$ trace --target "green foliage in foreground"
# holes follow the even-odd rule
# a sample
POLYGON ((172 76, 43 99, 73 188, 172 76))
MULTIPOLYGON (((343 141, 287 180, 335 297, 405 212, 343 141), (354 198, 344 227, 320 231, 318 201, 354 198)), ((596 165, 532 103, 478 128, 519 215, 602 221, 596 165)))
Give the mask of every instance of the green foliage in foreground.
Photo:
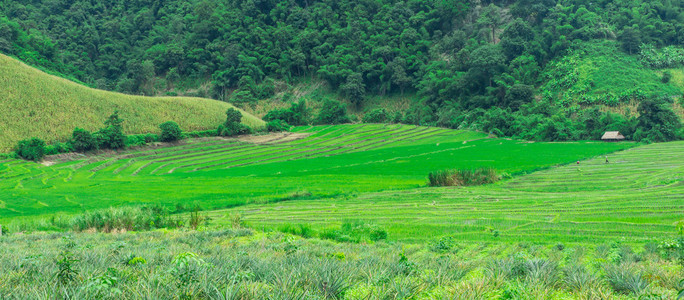
POLYGON ((313 239, 303 239, 280 233, 262 233, 247 229, 235 228, 216 231, 157 231, 141 233, 100 234, 39 234, 3 236, 0 241, 0 296, 7 299, 41 298, 106 299, 172 299, 181 296, 185 299, 327 299, 506 299, 524 297, 535 299, 633 299, 642 295, 656 295, 664 299, 674 299, 678 293, 679 282, 684 275, 681 264, 673 259, 656 244, 634 247, 615 242, 588 247, 575 244, 542 245, 527 243, 506 244, 464 243, 451 239, 436 239, 421 245, 408 245, 380 242, 369 244, 341 244, 313 239))

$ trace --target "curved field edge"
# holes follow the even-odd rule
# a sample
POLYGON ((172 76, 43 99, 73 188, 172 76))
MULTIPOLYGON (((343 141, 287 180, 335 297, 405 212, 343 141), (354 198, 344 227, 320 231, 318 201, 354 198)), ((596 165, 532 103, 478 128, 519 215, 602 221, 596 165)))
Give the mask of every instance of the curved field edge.
MULTIPOLYGON (((7 152, 20 140, 32 137, 38 137, 49 142, 64 141, 69 137, 76 126, 93 131, 99 129, 108 116, 117 110, 125 121, 123 125, 127 134, 155 133, 159 131, 158 125, 166 121, 176 121, 185 131, 191 131, 213 129, 225 121, 225 111, 233 106, 227 103, 209 99, 177 97, 148 97, 128 95, 89 88, 59 77, 47 74, 10 57, 0 54, 0 103, 2 107, 2 115, 0 119, 0 152, 7 152)), ((265 123, 257 117, 243 112, 243 123, 251 127, 262 128, 265 123)))

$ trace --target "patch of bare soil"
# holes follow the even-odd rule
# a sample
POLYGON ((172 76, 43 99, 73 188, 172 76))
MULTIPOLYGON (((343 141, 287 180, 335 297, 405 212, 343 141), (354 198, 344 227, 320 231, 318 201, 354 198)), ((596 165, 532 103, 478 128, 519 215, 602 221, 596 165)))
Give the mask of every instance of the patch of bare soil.
POLYGON ((281 132, 271 133, 263 135, 246 135, 237 137, 238 140, 245 142, 257 144, 265 144, 282 143, 302 139, 309 136, 309 133, 303 133, 281 132))

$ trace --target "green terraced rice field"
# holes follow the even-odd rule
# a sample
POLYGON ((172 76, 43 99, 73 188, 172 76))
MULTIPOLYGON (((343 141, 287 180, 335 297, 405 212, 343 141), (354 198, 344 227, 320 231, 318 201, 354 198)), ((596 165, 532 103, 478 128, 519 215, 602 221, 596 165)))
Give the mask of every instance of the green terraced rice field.
MULTIPOLYGON (((337 226, 344 222, 359 221, 377 224, 387 228, 391 240, 418 242, 442 236, 451 236, 461 240, 479 241, 600 243, 618 241, 638 243, 650 241, 656 242, 676 234, 675 223, 684 217, 684 142, 673 142, 638 147, 608 155, 609 163, 601 156, 573 164, 541 171, 486 186, 449 188, 426 188, 365 194, 354 198, 341 198, 326 201, 310 200, 291 201, 264 205, 251 205, 210 213, 217 223, 224 224, 231 214, 238 213, 254 228, 275 229, 284 224, 296 225, 308 224, 315 230, 337 226)), ((472 149, 484 148, 487 143, 499 143, 494 141, 484 141, 472 149)), ((472 152, 466 156, 473 161, 478 153, 472 152)), ((385 171, 384 165, 378 167, 379 174, 385 171)), ((499 166, 505 162, 496 158, 499 166)), ((514 147, 506 147, 510 153, 514 147)))
MULTIPOLYGON (((490 139, 483 133, 427 127, 399 125, 359 124, 351 125, 297 127, 291 133, 252 137, 248 140, 215 138, 190 140, 172 147, 149 148, 99 156, 83 157, 46 166, 15 160, 0 161, 0 221, 19 216, 44 216, 56 213, 78 213, 85 210, 146 203, 158 203, 172 207, 180 204, 186 207, 198 205, 205 209, 221 209, 252 203, 267 203, 305 196, 310 202, 294 202, 285 204, 329 205, 348 198, 349 203, 363 203, 371 196, 353 197, 362 193, 385 191, 391 194, 378 194, 387 205, 408 201, 391 192, 426 186, 427 174, 435 170, 451 168, 492 167, 509 174, 529 172, 632 147, 629 143, 616 144, 592 142, 554 143, 532 143, 503 139, 490 139)), ((425 189, 409 193, 433 193, 441 190, 425 189)))

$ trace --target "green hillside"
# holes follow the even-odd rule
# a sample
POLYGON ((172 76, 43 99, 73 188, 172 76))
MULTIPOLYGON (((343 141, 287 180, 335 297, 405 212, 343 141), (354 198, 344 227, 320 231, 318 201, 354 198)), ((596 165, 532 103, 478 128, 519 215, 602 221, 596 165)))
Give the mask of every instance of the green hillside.
MULTIPOLYGON (((602 42, 584 43, 576 45, 569 54, 554 61, 547 66, 545 76, 548 80, 540 89, 549 100, 576 111, 582 108, 598 106, 621 109, 620 113, 636 113, 625 108, 630 105, 634 110, 638 103, 650 95, 658 94, 669 97, 678 98, 684 95, 684 91, 681 81, 681 72, 676 69, 667 71, 673 76, 668 82, 662 82, 663 71, 645 68, 636 55, 629 55, 619 50, 619 45, 611 40, 602 42)), ((680 107, 679 103, 673 101, 673 108, 680 107)))
MULTIPOLYGON (((0 152, 5 152, 11 149, 17 141, 31 137, 37 137, 50 142, 66 140, 76 126, 94 131, 101 127, 104 120, 117 109, 125 120, 124 129, 129 134, 157 132, 159 124, 169 120, 176 121, 185 131, 214 129, 225 120, 225 111, 233 105, 227 103, 208 99, 171 97, 147 97, 127 95, 89 88, 59 77, 49 75, 7 56, 0 54, 0 103, 2 110, 0 121, 0 152)), ((264 122, 253 116, 244 114, 243 122, 252 127, 263 127, 264 122)))

